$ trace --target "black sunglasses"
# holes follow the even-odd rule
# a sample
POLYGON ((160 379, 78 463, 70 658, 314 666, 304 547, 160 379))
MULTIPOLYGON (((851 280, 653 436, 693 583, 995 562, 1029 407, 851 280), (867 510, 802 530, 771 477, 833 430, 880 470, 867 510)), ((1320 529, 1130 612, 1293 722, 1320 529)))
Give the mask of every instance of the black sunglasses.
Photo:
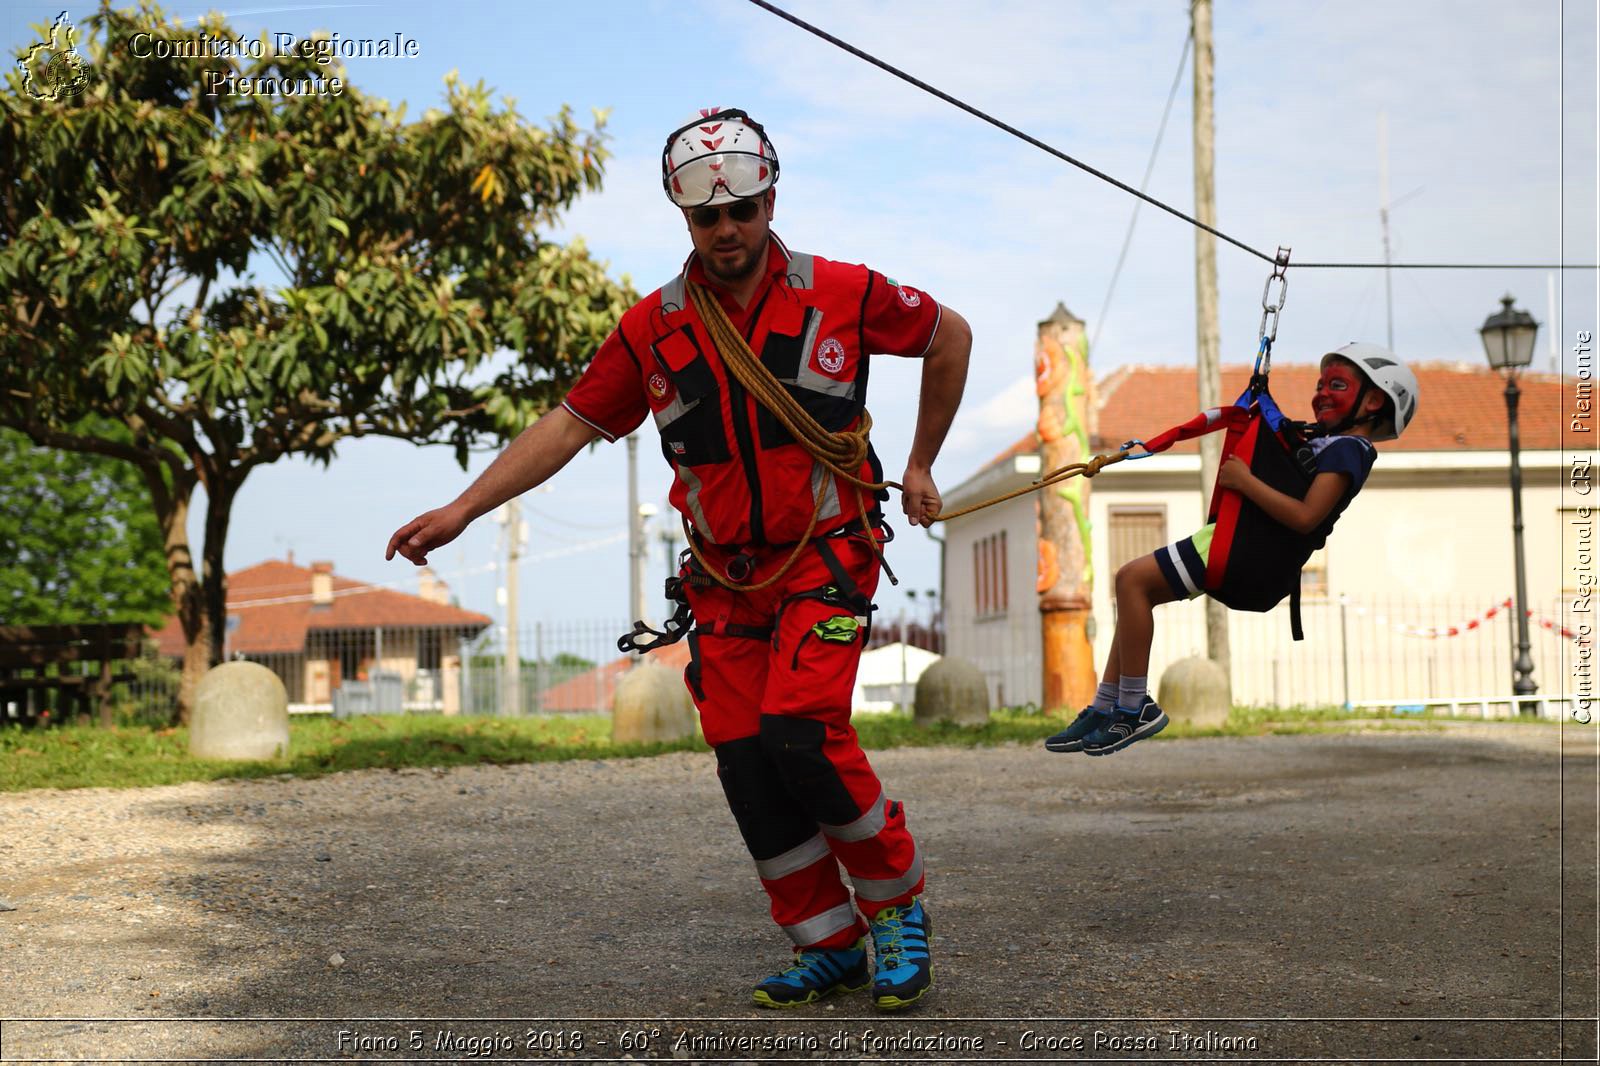
POLYGON ((692 209, 689 213, 690 220, 697 228, 711 228, 718 223, 724 210, 733 221, 740 223, 752 222, 757 216, 761 205, 759 199, 740 199, 721 207, 703 206, 692 209))

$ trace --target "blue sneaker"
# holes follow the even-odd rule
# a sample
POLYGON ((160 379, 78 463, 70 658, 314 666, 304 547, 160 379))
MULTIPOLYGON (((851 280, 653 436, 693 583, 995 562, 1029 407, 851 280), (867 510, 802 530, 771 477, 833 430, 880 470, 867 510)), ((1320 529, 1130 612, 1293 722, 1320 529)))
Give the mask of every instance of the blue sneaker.
POLYGON ((1091 706, 1083 709, 1071 724, 1065 729, 1046 739, 1044 743, 1045 748, 1050 751, 1071 753, 1083 750, 1085 737, 1108 724, 1112 716, 1111 708, 1099 709, 1091 706))
POLYGON ((885 908, 869 923, 874 944, 875 966, 873 985, 874 1003, 880 1010, 893 1011, 911 1006, 933 985, 933 976, 930 952, 931 922, 919 899, 915 899, 907 906, 885 908))
POLYGON ((1150 696, 1146 695, 1137 711, 1116 706, 1109 723, 1084 738, 1082 749, 1087 755, 1098 756, 1115 752, 1137 741, 1160 732, 1168 723, 1168 717, 1150 696))
POLYGON ((805 949, 797 952, 792 964, 779 973, 763 980, 753 989, 753 1000, 762 1007, 785 1009, 808 1005, 836 992, 850 992, 865 988, 870 981, 864 938, 859 938, 852 947, 845 949, 805 949))

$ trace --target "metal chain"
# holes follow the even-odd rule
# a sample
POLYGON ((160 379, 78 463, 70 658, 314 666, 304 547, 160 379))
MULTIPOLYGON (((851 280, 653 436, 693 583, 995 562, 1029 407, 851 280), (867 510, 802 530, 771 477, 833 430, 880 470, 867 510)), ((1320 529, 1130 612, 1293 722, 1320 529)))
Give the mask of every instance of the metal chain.
POLYGON ((1265 284, 1262 299, 1263 314, 1260 327, 1260 337, 1275 342, 1279 315, 1286 301, 1287 287, 1286 270, 1289 264, 1291 248, 1279 246, 1274 262, 1274 267, 1265 284), (1274 280, 1280 283, 1276 302, 1271 301, 1274 280))
POLYGON ((1259 346, 1256 373, 1270 373, 1271 349, 1276 337, 1280 313, 1286 301, 1287 295, 1286 270, 1289 264, 1291 249, 1280 245, 1274 260, 1274 267, 1264 286, 1262 301, 1263 312, 1259 332, 1259 346), (1276 302, 1272 301, 1273 281, 1279 282, 1276 302))

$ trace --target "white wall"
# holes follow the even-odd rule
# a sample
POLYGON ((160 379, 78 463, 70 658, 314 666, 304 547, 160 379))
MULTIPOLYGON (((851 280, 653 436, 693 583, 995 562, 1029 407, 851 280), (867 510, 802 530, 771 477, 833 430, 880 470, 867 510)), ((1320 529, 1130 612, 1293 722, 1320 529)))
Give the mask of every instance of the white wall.
MULTIPOLYGON (((948 653, 967 659, 984 671, 994 707, 1039 703, 1042 697, 1042 634, 1037 595, 1037 554, 1038 528, 1036 495, 1030 494, 1001 503, 946 524, 946 586, 942 593, 948 653), (1007 547, 1006 570, 1009 605, 1005 616, 977 618, 975 614, 974 544, 1004 529, 1007 547)), ((1032 455, 1015 457, 1003 475, 965 484, 947 496, 946 506, 955 508, 1004 493, 1036 476, 1037 462, 1032 455)))
POLYGON ((909 710, 913 701, 915 685, 923 672, 941 657, 927 650, 897 642, 881 646, 862 653, 855 683, 852 706, 857 712, 887 712, 897 710, 901 706, 909 710))

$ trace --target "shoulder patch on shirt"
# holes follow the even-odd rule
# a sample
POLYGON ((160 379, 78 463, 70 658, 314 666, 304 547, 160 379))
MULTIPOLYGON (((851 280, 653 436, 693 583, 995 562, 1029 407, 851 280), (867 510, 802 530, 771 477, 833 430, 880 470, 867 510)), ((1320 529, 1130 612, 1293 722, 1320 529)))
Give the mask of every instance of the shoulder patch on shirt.
POLYGON ((889 284, 894 285, 901 301, 908 307, 914 308, 920 305, 921 301, 921 295, 914 290, 909 289, 891 280, 889 284))

